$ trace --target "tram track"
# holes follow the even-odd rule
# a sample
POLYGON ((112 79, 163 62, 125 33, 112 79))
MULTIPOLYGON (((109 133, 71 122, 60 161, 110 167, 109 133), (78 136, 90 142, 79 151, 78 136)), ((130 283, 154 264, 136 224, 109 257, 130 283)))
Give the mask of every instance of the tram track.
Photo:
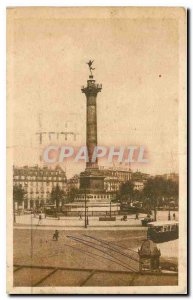
MULTIPOLYGON (((113 258, 114 258, 122 265, 124 262, 118 258, 108 252, 103 250, 104 249, 100 249, 101 247, 105 248, 105 247, 92 242, 88 241, 87 240, 72 236, 70 236, 68 235, 67 237, 78 242, 83 244, 89 247, 99 251, 113 258)), ((127 264, 127 268, 134 272, 138 272, 139 271, 135 268, 134 268, 127 264)), ((107 248, 110 250, 114 251, 114 249, 111 249, 107 248)))

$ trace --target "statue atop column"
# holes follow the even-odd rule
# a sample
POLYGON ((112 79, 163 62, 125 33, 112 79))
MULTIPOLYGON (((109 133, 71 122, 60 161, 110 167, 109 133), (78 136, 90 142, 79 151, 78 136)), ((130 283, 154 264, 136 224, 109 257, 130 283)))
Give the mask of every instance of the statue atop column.
POLYGON ((90 74, 93 78, 92 70, 94 70, 96 69, 92 67, 92 65, 94 61, 95 60, 88 60, 90 61, 85 64, 88 64, 90 72, 90 74))

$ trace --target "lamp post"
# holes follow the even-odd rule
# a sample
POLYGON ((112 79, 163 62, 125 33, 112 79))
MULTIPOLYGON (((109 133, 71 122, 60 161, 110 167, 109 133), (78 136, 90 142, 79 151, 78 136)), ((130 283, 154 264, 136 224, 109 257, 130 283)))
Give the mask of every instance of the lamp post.
POLYGON ((170 198, 169 207, 168 216, 168 220, 171 220, 171 213, 170 215, 171 209, 171 199, 173 198, 170 198))
POLYGON ((154 216, 156 222, 157 220, 157 198, 156 198, 154 206, 154 216))
POLYGON ((87 207, 86 206, 87 202, 86 195, 86 189, 85 191, 85 228, 87 228, 87 215, 86 211, 87 207))
POLYGON ((88 212, 88 206, 87 209, 87 227, 89 225, 88 212))
POLYGON ((110 219, 111 217, 111 207, 112 199, 110 202, 110 219))

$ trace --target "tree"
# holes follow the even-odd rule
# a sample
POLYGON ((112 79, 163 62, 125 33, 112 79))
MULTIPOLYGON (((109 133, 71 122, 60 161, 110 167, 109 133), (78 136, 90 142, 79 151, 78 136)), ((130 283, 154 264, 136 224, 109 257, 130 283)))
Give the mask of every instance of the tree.
POLYGON ((14 222, 16 222, 15 211, 15 203, 18 203, 18 205, 21 205, 25 199, 26 192, 25 191, 22 187, 21 185, 14 185, 13 188, 13 210, 14 218, 14 222))
POLYGON ((133 198, 134 192, 134 185, 132 181, 128 181, 124 183, 123 183, 120 188, 120 198, 123 199, 128 199, 128 197, 131 201, 132 196, 133 198))
POLYGON ((73 187, 69 190, 68 195, 68 202, 73 202, 75 197, 78 193, 79 190, 77 189, 79 188, 73 187))
POLYGON ((173 197, 177 198, 178 194, 178 183, 174 182, 171 180, 164 179, 164 178, 160 176, 156 176, 156 177, 148 179, 146 183, 145 184, 143 192, 145 198, 146 204, 150 209, 154 209, 155 213, 155 220, 156 218, 156 211, 158 204, 159 204, 163 201, 163 197, 169 201, 173 197))
POLYGON ((179 191, 179 187, 178 182, 172 181, 170 178, 168 181, 167 179, 166 188, 166 197, 170 198, 169 197, 176 199, 177 198, 178 198, 179 191))
POLYGON ((60 203, 63 203, 65 199, 65 192, 58 186, 60 185, 56 185, 56 187, 53 187, 51 193, 50 197, 51 203, 52 203, 56 206, 56 210, 58 213, 59 209, 60 203))
POLYGON ((137 189, 135 190, 134 188, 133 196, 135 200, 140 202, 143 201, 144 197, 144 195, 143 190, 139 190, 137 189))

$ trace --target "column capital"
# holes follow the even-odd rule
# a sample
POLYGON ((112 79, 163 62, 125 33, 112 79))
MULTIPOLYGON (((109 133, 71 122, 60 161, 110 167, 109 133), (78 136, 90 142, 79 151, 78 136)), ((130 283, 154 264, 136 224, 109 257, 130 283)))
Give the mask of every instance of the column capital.
POLYGON ((94 79, 90 79, 88 80, 87 81, 87 86, 82 86, 81 89, 82 93, 86 94, 86 96, 96 96, 98 92, 101 92, 102 88, 102 84, 96 84, 94 79))

